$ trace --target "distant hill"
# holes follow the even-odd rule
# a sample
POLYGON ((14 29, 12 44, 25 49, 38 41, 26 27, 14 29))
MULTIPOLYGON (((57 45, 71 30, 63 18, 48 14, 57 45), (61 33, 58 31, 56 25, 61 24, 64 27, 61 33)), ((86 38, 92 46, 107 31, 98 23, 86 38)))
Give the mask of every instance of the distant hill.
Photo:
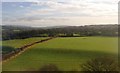
POLYGON ((118 36, 118 29, 119 25, 115 24, 111 25, 93 25, 77 26, 60 26, 44 27, 34 27, 20 26, 16 26, 4 25, 2 26, 2 30, 3 40, 14 39, 26 38, 31 37, 40 37, 47 36, 45 37, 50 36, 48 37, 52 36, 67 37, 73 37, 77 35, 78 36, 118 36))
POLYGON ((1 25, 2 29, 5 30, 30 30, 34 28, 26 26, 21 26, 9 25, 1 25))

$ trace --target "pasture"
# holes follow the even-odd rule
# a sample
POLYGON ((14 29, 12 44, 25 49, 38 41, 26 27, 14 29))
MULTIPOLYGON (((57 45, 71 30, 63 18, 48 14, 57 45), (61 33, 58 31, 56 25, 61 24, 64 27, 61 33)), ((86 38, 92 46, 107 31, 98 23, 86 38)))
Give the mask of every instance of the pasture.
MULTIPOLYGON (((80 70, 80 64, 81 64, 92 58, 100 57, 104 56, 108 56, 117 57, 118 47, 118 38, 116 37, 68 37, 64 38, 57 38, 41 43, 35 45, 30 47, 29 49, 20 55, 13 59, 3 63, 3 71, 36 71, 40 69, 43 65, 49 64, 53 64, 57 65, 59 69, 65 71, 76 70, 80 70)), ((44 39, 42 38, 31 38, 27 39, 21 40, 16 40, 4 41, 3 44, 4 45, 15 47, 19 47, 25 44, 39 40, 44 39)))
POLYGON ((44 39, 46 39, 44 37, 38 38, 40 37, 34 37, 32 38, 22 39, 18 39, 5 41, 2 42, 2 46, 9 46, 14 48, 18 48, 22 46, 26 45, 30 43, 44 39))

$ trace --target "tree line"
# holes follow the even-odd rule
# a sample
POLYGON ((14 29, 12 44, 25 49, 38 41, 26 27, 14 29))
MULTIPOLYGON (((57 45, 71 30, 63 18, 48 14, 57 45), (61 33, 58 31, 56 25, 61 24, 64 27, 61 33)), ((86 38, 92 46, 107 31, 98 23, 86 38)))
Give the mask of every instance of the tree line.
POLYGON ((70 26, 51 28, 43 28, 29 27, 13 26, 2 26, 2 40, 6 40, 17 39, 23 39, 33 37, 56 37, 54 36, 59 37, 76 37, 91 36, 118 36, 119 27, 120 26, 116 24, 114 25, 93 25, 77 26, 70 26))

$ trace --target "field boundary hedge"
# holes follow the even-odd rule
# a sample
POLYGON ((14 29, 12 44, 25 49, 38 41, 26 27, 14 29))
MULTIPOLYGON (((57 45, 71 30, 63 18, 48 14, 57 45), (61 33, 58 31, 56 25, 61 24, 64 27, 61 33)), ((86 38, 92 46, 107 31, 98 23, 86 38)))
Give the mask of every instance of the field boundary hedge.
POLYGON ((52 39, 57 38, 55 37, 52 37, 38 41, 28 44, 16 49, 9 53, 4 55, 2 55, 2 61, 5 62, 16 57, 24 52, 30 47, 37 44, 45 42, 52 39))

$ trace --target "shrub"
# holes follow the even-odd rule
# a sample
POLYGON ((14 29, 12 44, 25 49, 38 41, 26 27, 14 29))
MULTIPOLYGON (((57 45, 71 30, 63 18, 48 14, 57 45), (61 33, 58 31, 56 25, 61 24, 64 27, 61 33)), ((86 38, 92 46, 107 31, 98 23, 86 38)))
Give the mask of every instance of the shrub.
POLYGON ((91 72, 96 71, 118 71, 118 64, 115 59, 108 57, 102 57, 98 58, 92 59, 81 65, 82 70, 85 71, 93 71, 91 72))

